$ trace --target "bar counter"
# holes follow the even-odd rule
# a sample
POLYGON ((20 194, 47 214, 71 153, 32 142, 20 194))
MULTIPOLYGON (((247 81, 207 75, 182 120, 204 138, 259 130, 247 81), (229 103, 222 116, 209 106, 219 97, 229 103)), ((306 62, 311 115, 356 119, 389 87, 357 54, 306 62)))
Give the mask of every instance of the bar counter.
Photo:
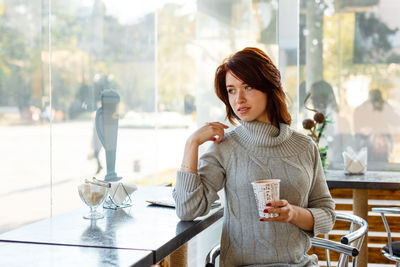
POLYGON ((0 241, 0 266, 9 267, 35 266, 48 267, 95 266, 109 267, 122 266, 150 266, 153 262, 153 256, 151 251, 116 249, 77 246, 51 245, 38 244, 15 242, 8 242, 0 241))
MULTIPOLYGON (((124 250, 145 251, 152 253, 152 263, 155 264, 178 249, 192 238, 219 220, 223 215, 223 207, 213 208, 208 215, 192 221, 181 221, 177 216, 174 208, 161 207, 149 205, 145 200, 171 199, 172 187, 140 187, 133 195, 133 205, 129 208, 116 210, 104 209, 105 218, 97 220, 87 220, 82 218, 90 209, 82 203, 82 207, 77 210, 24 226, 0 235, 0 241, 17 242, 26 244, 54 245, 65 253, 65 257, 69 257, 67 251, 71 249, 64 246, 74 246, 83 248, 124 250)), ((129 266, 146 266, 135 262, 136 258, 132 254, 132 261, 129 266)), ((37 248, 31 248, 32 252, 37 248)))

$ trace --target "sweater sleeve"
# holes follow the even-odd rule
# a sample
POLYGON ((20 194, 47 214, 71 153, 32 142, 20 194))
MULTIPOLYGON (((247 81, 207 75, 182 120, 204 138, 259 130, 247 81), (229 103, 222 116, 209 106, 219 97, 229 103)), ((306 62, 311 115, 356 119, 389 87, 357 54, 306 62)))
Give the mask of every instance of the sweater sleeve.
POLYGON ((221 154, 216 150, 216 146, 221 146, 222 144, 215 145, 213 144, 206 153, 201 156, 199 160, 199 167, 197 175, 187 172, 181 171, 177 171, 176 184, 172 194, 176 204, 176 212, 179 218, 186 221, 192 220, 200 216, 206 215, 210 211, 211 205, 215 200, 219 199, 217 192, 222 189, 225 183, 225 170, 221 164, 221 154))
POLYGON ((308 203, 308 208, 312 214, 314 218, 314 224, 313 231, 310 235, 315 236, 321 234, 328 233, 332 229, 335 222, 335 205, 334 201, 331 196, 326 181, 320 158, 319 151, 316 145, 313 142, 313 148, 312 155, 314 164, 313 173, 313 182, 311 186, 308 203))

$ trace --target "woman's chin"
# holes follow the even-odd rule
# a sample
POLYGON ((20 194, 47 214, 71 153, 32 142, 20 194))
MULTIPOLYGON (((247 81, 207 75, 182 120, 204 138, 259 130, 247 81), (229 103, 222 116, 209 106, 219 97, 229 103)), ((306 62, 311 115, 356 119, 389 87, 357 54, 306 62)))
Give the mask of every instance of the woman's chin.
POLYGON ((239 117, 240 121, 246 122, 250 122, 254 120, 254 119, 247 118, 245 117, 239 117))

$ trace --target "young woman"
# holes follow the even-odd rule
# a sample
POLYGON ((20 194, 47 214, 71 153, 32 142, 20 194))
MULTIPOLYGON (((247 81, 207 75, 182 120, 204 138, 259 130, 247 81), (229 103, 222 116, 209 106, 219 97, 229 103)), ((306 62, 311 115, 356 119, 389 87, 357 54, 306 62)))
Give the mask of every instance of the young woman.
POLYGON ((232 123, 241 123, 232 132, 224 133, 228 126, 219 122, 209 122, 192 134, 187 140, 181 169, 177 174, 176 186, 173 192, 177 207, 177 215, 183 220, 190 220, 208 213, 213 202, 218 199, 217 192, 224 188, 225 194, 224 220, 221 241, 221 249, 220 266, 230 267, 235 266, 318 266, 317 256, 306 255, 310 247, 310 236, 329 232, 335 223, 334 202, 331 197, 326 183, 317 147, 309 137, 294 131, 290 128, 291 118, 286 106, 285 95, 280 82, 280 73, 271 60, 262 50, 255 48, 245 48, 228 58, 217 68, 215 76, 215 86, 216 94, 226 106, 227 119, 232 123), (278 217, 266 219, 259 218, 251 182, 263 179, 280 179, 280 200, 267 204, 265 212, 278 213, 278 217), (206 141, 214 142, 198 163, 198 147, 206 141))

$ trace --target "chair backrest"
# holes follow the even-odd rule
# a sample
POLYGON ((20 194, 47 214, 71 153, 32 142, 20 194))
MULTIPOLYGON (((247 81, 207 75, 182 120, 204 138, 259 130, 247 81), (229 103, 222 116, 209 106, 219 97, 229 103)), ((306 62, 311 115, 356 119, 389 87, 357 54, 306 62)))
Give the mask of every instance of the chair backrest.
POLYGON ((326 250, 326 258, 327 266, 330 267, 331 265, 330 260, 330 256, 329 251, 333 251, 340 254, 337 266, 342 267, 348 266, 349 258, 352 257, 352 265, 356 267, 356 260, 364 238, 368 230, 368 224, 365 220, 358 216, 350 214, 344 213, 336 212, 336 221, 343 221, 350 222, 350 226, 347 234, 341 237, 340 242, 334 241, 328 239, 328 234, 325 235, 325 238, 321 238, 315 237, 311 239, 312 246, 322 248, 326 250))
POLYGON ((206 263, 205 267, 214 267, 215 265, 216 259, 220 254, 220 243, 210 250, 206 257, 206 263))
MULTIPOLYGON (((336 212, 336 220, 350 222, 350 227, 348 233, 341 238, 340 242, 334 241, 328 239, 328 235, 325 235, 325 238, 321 238, 315 237, 311 239, 312 246, 322 248, 327 251, 327 266, 330 267, 330 262, 329 251, 333 251, 340 254, 337 267, 343 267, 348 266, 349 258, 352 257, 353 266, 356 266, 356 259, 359 253, 360 248, 362 244, 364 237, 368 230, 368 223, 363 219, 358 216, 350 214, 336 212)), ((218 244, 207 254, 206 261, 206 267, 214 267, 216 258, 220 255, 220 245, 218 244)))
MULTIPOLYGON (((396 263, 400 262, 400 257, 393 254, 393 246, 392 235, 389 224, 386 218, 386 214, 395 214, 400 215, 400 208, 392 207, 372 207, 371 211, 380 213, 383 222, 387 233, 387 237, 388 243, 387 242, 388 252, 384 249, 382 249, 382 253, 385 257, 389 259, 398 262, 396 263)), ((395 265, 398 266, 398 265, 399 264, 395 265)))

